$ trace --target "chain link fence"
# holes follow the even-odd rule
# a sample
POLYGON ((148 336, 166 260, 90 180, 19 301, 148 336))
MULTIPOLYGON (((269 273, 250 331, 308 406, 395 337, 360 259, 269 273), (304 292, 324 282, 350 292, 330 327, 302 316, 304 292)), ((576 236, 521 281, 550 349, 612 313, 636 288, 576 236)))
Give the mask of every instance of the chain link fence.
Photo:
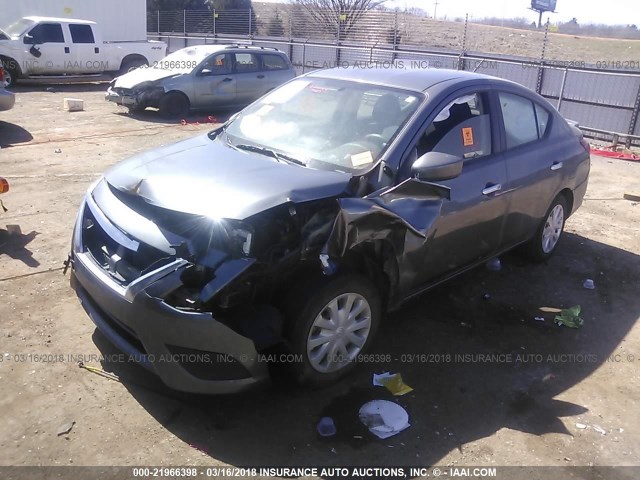
POLYGON ((543 95, 556 106, 565 117, 578 122, 588 136, 608 141, 623 137, 627 146, 640 144, 640 67, 624 57, 634 53, 618 52, 622 59, 617 62, 603 62, 602 44, 595 39, 592 47, 584 43, 577 58, 576 49, 569 49, 572 40, 552 33, 548 24, 544 30, 505 28, 473 23, 467 18, 454 21, 440 21, 410 13, 378 10, 350 12, 338 12, 326 10, 309 11, 295 5, 255 3, 252 10, 196 11, 149 11, 147 21, 149 36, 167 41, 171 52, 189 45, 208 43, 242 43, 275 48, 286 51, 300 74, 315 69, 375 62, 384 65, 399 64, 416 68, 444 68, 469 70, 515 81, 543 95))

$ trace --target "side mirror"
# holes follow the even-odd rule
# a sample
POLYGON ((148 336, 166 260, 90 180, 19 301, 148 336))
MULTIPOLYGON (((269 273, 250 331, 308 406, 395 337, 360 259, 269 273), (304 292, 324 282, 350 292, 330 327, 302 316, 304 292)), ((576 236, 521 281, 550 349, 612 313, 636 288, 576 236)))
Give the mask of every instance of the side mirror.
POLYGON ((39 58, 40 58, 42 54, 40 50, 34 45, 32 45, 29 51, 34 57, 39 58))
POLYGON ((452 155, 440 152, 428 152, 415 161, 411 169, 413 176, 421 180, 430 181, 441 181, 456 178, 461 174, 463 166, 463 159, 452 155))
POLYGON ((23 40, 24 44, 35 45, 36 43, 36 41, 34 37, 30 34, 25 34, 23 38, 23 40))

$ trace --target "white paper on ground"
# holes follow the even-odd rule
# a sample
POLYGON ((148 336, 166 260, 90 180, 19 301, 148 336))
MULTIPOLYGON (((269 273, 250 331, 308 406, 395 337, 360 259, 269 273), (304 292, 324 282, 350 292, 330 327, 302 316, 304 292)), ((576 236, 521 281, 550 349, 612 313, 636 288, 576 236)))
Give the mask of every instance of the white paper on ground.
POLYGON ((405 409, 395 403, 384 400, 375 400, 367 403, 362 406, 359 412, 359 417, 361 422, 368 427, 369 431, 381 439, 386 439, 399 433, 410 426, 408 422, 409 417, 405 409))

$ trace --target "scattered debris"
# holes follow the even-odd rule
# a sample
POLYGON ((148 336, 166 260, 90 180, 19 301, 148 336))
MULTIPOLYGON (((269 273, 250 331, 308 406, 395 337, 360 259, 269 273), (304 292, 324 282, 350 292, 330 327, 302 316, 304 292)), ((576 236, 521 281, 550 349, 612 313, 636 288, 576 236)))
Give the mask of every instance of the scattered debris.
POLYGON ((501 269, 501 263, 500 258, 496 257, 485 263, 487 269, 493 271, 500 271, 501 269))
POLYGON ((109 379, 120 382, 120 380, 118 376, 112 373, 104 371, 104 370, 98 367, 94 367, 92 366, 86 365, 82 362, 78 363, 79 368, 83 368, 91 372, 109 379))
POLYGON ((623 198, 627 200, 636 202, 640 202, 640 194, 623 193, 623 198))
POLYGON ((551 373, 547 374, 542 378, 543 383, 544 382, 557 378, 557 377, 555 374, 551 373))
POLYGON ((543 322, 545 321, 544 317, 541 317, 538 316, 534 317, 535 322, 536 321, 543 322))
POLYGON ((84 111, 84 100, 80 99, 72 98, 64 98, 63 103, 63 109, 69 112, 84 111))
POLYGON ((322 417, 319 422, 317 426, 317 431, 321 436, 326 437, 332 436, 336 434, 336 427, 333 418, 329 417, 322 417))
POLYGON ((485 300, 489 300, 491 299, 491 295, 489 293, 485 293, 482 298, 485 300))
POLYGON ((581 306, 577 305, 563 310, 555 318, 555 322, 560 326, 564 325, 571 328, 579 328, 583 325, 584 321, 580 316, 581 306))
POLYGON ((568 462, 572 461, 570 457, 564 457, 564 460, 568 462))
POLYGON ((57 89, 53 87, 49 87, 45 89, 47 90, 45 91, 52 93, 56 93, 57 91, 57 89))
POLYGON ((62 151, 60 148, 58 148, 54 150, 54 153, 58 154, 63 152, 62 151))
POLYGON ((75 421, 71 421, 60 426, 57 431, 57 436, 58 436, 69 434, 76 422, 75 421))
POLYGON ((585 424, 579 423, 577 423, 575 424, 576 428, 581 429, 586 429, 589 427, 585 424))
POLYGON ((592 428, 595 431, 599 433, 604 436, 605 434, 606 436, 606 430, 605 430, 601 427, 597 425, 593 425, 592 428))
POLYGON ((383 386, 387 388, 392 394, 396 396, 400 396, 413 391, 413 388, 405 384, 402 379, 401 374, 398 373, 392 374, 388 372, 385 372, 379 375, 374 373, 373 378, 373 386, 383 386))
POLYGON ((371 433, 381 439, 385 439, 395 435, 406 429, 411 425, 408 422, 409 417, 405 409, 395 403, 383 400, 375 400, 367 403, 362 406, 359 412, 360 421, 368 428, 371 433))
POLYGON ((589 289, 591 290, 595 289, 595 284, 593 279, 589 279, 589 278, 583 282, 583 286, 585 289, 589 289))

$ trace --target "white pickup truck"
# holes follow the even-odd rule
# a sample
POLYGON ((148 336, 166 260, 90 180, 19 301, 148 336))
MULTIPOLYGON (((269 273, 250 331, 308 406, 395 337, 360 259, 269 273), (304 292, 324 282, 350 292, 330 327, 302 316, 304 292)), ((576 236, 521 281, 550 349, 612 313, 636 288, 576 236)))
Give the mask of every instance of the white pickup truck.
POLYGON ((56 78, 73 76, 100 75, 108 73, 119 75, 141 66, 154 64, 166 56, 167 47, 166 43, 155 41, 127 41, 103 42, 98 24, 91 21, 45 17, 25 17, 12 24, 0 29, 0 58, 5 70, 5 85, 11 85, 21 78, 56 78))

